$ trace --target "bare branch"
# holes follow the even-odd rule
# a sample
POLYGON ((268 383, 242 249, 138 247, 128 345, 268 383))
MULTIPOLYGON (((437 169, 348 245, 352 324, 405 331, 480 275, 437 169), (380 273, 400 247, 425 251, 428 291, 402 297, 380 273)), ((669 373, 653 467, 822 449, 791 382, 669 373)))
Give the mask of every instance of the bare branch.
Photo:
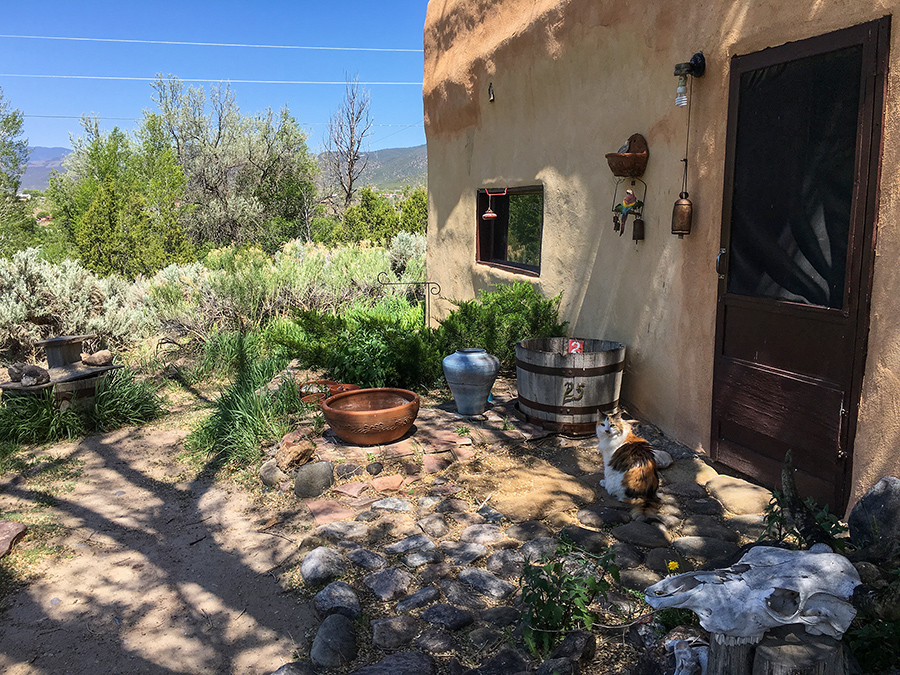
POLYGON ((367 90, 360 88, 357 77, 346 82, 345 96, 340 106, 330 119, 328 132, 325 142, 325 151, 324 162, 328 173, 343 195, 345 208, 351 204, 357 182, 367 166, 367 154, 361 152, 363 141, 369 135, 372 125, 370 110, 370 98, 367 90))

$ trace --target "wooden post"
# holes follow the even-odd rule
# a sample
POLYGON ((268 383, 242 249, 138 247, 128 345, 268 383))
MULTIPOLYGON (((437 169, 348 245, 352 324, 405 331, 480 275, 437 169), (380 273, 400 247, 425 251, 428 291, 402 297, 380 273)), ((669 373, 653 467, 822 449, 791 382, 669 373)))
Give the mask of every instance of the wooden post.
POLYGON ((710 638, 707 675, 751 675, 753 666, 753 654, 756 644, 727 645, 720 643, 718 634, 711 634, 710 638))
POLYGON ((771 630, 757 646, 752 675, 847 675, 849 671, 848 665, 842 642, 826 636, 809 635, 801 625, 790 625, 771 630))

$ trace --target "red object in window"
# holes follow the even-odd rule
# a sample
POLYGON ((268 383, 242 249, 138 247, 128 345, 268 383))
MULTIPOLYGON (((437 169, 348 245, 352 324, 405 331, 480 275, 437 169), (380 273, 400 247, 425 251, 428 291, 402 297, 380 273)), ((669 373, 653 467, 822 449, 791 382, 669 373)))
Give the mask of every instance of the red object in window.
POLYGON ((584 347, 584 340, 570 339, 568 341, 568 354, 579 354, 583 353, 584 347))

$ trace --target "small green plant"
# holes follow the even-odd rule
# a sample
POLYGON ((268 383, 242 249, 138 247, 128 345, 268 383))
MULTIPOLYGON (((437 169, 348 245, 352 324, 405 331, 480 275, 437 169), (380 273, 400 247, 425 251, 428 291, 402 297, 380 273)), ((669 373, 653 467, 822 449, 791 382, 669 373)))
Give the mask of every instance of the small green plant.
POLYGON ((461 437, 467 437, 471 435, 471 429, 466 426, 460 426, 456 428, 455 433, 461 437))
POLYGON ((657 611, 655 614, 656 619, 664 626, 666 635, 670 631, 679 626, 694 626, 699 625, 699 618, 692 610, 683 608, 668 608, 657 611))
POLYGON ((514 430, 514 426, 512 424, 509 420, 509 416, 505 417, 504 416, 504 420, 502 428, 503 431, 509 431, 514 430))
POLYGON ((618 582, 619 576, 612 551, 597 555, 575 547, 570 542, 561 540, 555 554, 537 564, 529 564, 525 567, 521 581, 521 598, 524 606, 523 619, 523 638, 532 654, 546 656, 566 632, 582 627, 589 630, 597 618, 589 608, 598 594, 604 597, 611 584, 607 579, 607 575, 618 582))
MULTIPOLYGON (((802 532, 790 524, 785 513, 784 502, 785 498, 780 491, 775 490, 771 499, 764 511, 764 519, 765 529, 758 540, 774 540, 805 549, 810 547, 816 541, 808 541, 802 532)), ((805 505, 813 515, 820 528, 832 541, 835 548, 842 551, 846 549, 846 544, 841 537, 848 530, 834 514, 830 513, 828 506, 819 507, 814 499, 810 497, 805 501, 805 505)))

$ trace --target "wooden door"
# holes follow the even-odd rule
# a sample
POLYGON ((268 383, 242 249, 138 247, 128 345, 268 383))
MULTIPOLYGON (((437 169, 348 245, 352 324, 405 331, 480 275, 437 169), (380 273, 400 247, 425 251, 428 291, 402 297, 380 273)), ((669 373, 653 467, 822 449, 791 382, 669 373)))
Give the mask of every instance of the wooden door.
POLYGON ((792 448, 800 492, 841 511, 847 502, 852 450, 865 354, 875 226, 874 216, 889 18, 732 59, 722 241, 717 267, 719 278, 711 442, 713 458, 771 487, 778 487, 785 451, 792 448))

